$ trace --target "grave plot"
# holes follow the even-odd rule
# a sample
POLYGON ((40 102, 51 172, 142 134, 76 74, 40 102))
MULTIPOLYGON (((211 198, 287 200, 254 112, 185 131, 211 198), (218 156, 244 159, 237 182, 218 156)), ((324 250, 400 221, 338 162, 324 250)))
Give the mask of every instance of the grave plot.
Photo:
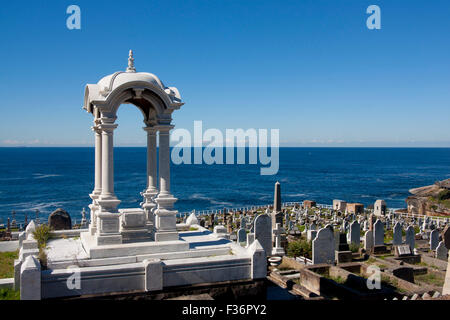
POLYGON ((327 299, 383 299, 387 297, 394 297, 399 294, 396 287, 387 282, 382 280, 380 289, 370 289, 367 285, 367 279, 370 275, 366 274, 364 266, 358 263, 345 264, 343 269, 341 266, 321 265, 308 266, 300 271, 300 278, 295 282, 299 285, 314 293, 327 299))

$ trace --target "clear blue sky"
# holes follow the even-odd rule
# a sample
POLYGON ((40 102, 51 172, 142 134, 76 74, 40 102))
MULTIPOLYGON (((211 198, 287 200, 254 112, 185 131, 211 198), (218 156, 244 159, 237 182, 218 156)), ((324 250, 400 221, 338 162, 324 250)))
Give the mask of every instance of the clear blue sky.
MULTIPOLYGON (((104 76, 126 68, 128 49, 134 49, 137 71, 151 72, 159 76, 166 86, 177 86, 186 104, 173 114, 176 126, 192 130, 193 120, 203 120, 204 128, 279 128, 281 145, 298 146, 450 146, 450 1, 399 1, 332 0, 260 1, 201 0, 191 1, 14 1, 2 2, 0 9, 1 68, 0 77, 0 146, 30 145, 37 146, 93 146, 92 117, 81 109, 85 83, 95 83, 104 76), (66 25, 66 9, 71 3, 81 7, 81 30, 67 30, 66 25), (366 9, 371 3, 381 7, 381 30, 369 30, 366 26, 366 9)), ((132 106, 125 105, 120 108, 115 145, 145 145, 145 135, 140 112, 132 106)))

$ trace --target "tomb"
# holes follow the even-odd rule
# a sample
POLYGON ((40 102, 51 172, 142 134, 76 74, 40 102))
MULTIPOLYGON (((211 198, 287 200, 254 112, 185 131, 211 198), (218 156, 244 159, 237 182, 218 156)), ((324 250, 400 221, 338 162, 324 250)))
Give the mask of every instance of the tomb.
MULTIPOLYGON (((90 195, 90 223, 88 229, 52 231, 47 250, 47 263, 38 260, 38 245, 31 232, 37 227, 32 221, 20 235, 21 241, 19 259, 15 261, 15 286, 20 288, 21 299, 39 299, 119 293, 156 292, 175 287, 234 281, 252 281, 265 278, 267 274, 267 257, 272 251, 271 219, 267 216, 257 216, 255 223, 255 238, 245 248, 229 239, 225 226, 215 225, 213 233, 201 226, 193 213, 184 223, 177 224, 177 212, 173 207, 177 200, 170 190, 170 160, 169 135, 172 128, 172 113, 184 106, 178 88, 165 86, 155 74, 135 71, 133 54, 130 50, 126 71, 118 71, 101 79, 97 84, 88 84, 85 89, 83 108, 93 116, 93 129, 95 140, 95 163, 94 188, 90 195), (114 131, 117 127, 117 111, 122 104, 132 104, 142 112, 147 143, 146 184, 142 193, 143 200, 139 208, 119 209, 120 201, 114 191, 114 131), (79 276, 81 286, 67 286, 68 281, 75 275, 79 276), (157 162, 157 137, 159 141, 159 149, 157 162), (61 231, 65 234, 65 238, 61 237, 61 231)), ((241 232, 239 240, 243 240, 245 231, 241 232)))

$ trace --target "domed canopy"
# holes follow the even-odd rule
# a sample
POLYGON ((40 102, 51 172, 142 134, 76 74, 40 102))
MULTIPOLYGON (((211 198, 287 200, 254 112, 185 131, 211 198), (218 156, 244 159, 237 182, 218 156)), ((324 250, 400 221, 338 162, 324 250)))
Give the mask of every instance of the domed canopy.
POLYGON ((84 103, 83 109, 93 114, 96 106, 100 111, 114 114, 121 103, 132 103, 142 109, 147 108, 150 103, 158 113, 165 112, 171 113, 174 110, 178 109, 184 104, 181 100, 180 94, 177 88, 173 87, 165 87, 161 80, 155 74, 144 72, 136 72, 134 65, 134 60, 132 51, 130 49, 127 71, 119 71, 104 77, 96 84, 90 84, 86 85, 84 103), (146 105, 144 108, 140 105, 146 105))

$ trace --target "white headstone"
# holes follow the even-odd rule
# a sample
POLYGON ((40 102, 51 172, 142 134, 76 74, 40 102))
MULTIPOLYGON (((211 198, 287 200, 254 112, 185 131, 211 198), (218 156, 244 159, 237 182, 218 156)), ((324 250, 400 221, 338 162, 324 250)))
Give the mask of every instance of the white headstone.
POLYGON ((199 225, 198 219, 197 218, 194 212, 192 212, 189 216, 186 221, 186 223, 188 226, 195 225, 199 225))
POLYGON ((437 247, 439 243, 439 233, 437 229, 435 229, 431 231, 430 236, 430 240, 429 242, 430 246, 430 250, 435 250, 437 247))
POLYGON ((256 217, 254 224, 255 238, 261 245, 264 249, 266 256, 270 256, 272 252, 272 234, 271 217, 267 214, 261 214, 256 217))
POLYGON ((335 241, 333 232, 328 228, 325 227, 319 230, 315 238, 312 242, 312 258, 313 264, 326 263, 333 264, 335 260, 335 241))
POLYGON ((393 245, 401 245, 402 243, 402 227, 400 223, 398 222, 397 222, 394 227, 393 230, 393 245))
POLYGON ((414 228, 413 226, 409 226, 406 230, 405 241, 405 243, 410 245, 411 250, 413 250, 415 247, 415 233, 414 228))
POLYGON ((382 221, 378 219, 377 220, 374 225, 374 245, 376 246, 380 245, 384 245, 384 226, 382 221))
POLYGON ((237 243, 239 244, 243 242, 246 242, 246 230, 244 228, 240 228, 237 233, 237 243))
POLYGON ((371 230, 367 230, 364 236, 364 248, 366 252, 370 252, 373 248, 374 244, 374 240, 373 231, 371 230))
POLYGON ((444 242, 442 241, 440 241, 436 249, 436 259, 438 259, 442 260, 447 261, 448 251, 448 250, 445 246, 444 242))
POLYGON ((356 220, 352 222, 350 226, 350 242, 359 246, 360 242, 360 225, 356 220))

